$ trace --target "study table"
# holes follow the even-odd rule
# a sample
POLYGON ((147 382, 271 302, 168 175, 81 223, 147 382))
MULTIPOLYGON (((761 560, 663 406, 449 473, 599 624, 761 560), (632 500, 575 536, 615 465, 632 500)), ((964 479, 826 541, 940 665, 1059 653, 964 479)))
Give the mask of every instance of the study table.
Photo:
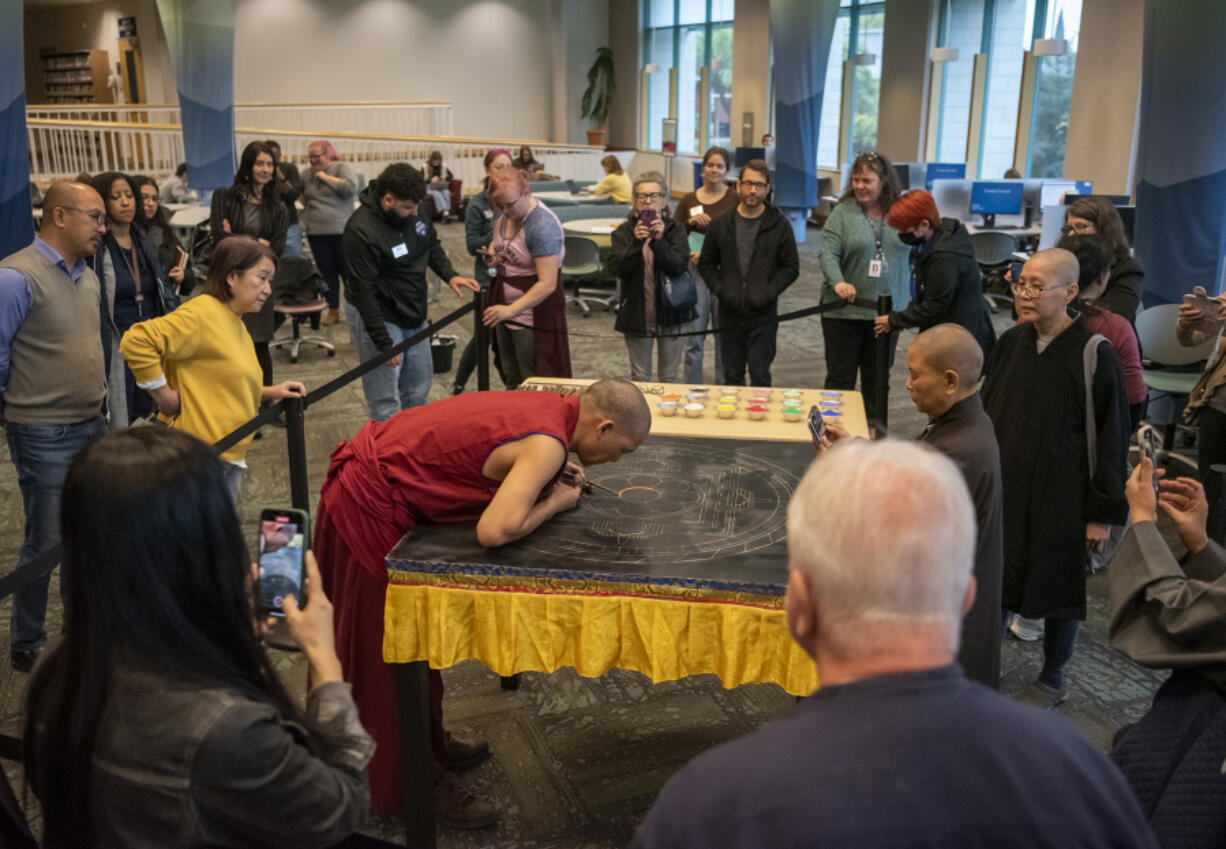
MULTIPOLYGON (((397 664, 407 831, 410 846, 434 846, 433 814, 430 801, 426 665, 440 669, 474 658, 504 678, 525 671, 552 672, 567 665, 592 678, 615 667, 639 671, 656 683, 707 672, 717 675, 725 687, 771 682, 800 697, 818 686, 813 663, 790 638, 783 606, 787 577, 786 512, 789 499, 814 454, 806 421, 783 421, 784 398, 825 407, 853 435, 868 434, 860 393, 773 389, 765 419, 747 418, 751 389, 740 387, 731 419, 716 415, 721 388, 639 383, 653 409, 651 434, 640 448, 616 462, 587 469, 588 479, 602 486, 584 492, 576 509, 557 515, 525 538, 494 550, 480 547, 472 524, 418 525, 388 553, 383 652, 385 662, 397 664), (700 417, 661 414, 664 397, 702 388, 710 398, 700 417)), ((592 380, 532 378, 524 389, 577 394, 592 380)))

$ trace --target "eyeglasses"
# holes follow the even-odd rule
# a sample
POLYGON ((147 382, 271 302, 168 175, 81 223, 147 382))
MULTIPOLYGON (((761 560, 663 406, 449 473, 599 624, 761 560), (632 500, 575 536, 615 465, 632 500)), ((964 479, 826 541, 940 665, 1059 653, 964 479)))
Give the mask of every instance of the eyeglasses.
POLYGON ((636 193, 634 196, 636 201, 645 201, 661 199, 665 197, 664 192, 653 192, 649 193, 636 193))
POLYGON ((70 207, 59 207, 67 211, 80 213, 94 220, 95 224, 101 225, 105 222, 106 214, 103 210, 85 210, 80 208, 70 207))
POLYGON ((765 191, 769 189, 769 184, 765 182, 744 180, 743 179, 739 181, 741 185, 747 188, 758 191, 765 191))
POLYGON ((882 157, 876 152, 864 152, 856 156, 855 162, 879 161, 882 157))
POLYGON ((1086 222, 1079 222, 1061 227, 1061 231, 1064 235, 1075 234, 1083 235, 1096 233, 1094 225, 1086 222))
POLYGON ((1011 289, 1015 295, 1030 298, 1035 298, 1042 294, 1055 289, 1066 288, 1069 284, 1058 284, 1045 287, 1041 287, 1020 283, 1011 283, 1011 289))

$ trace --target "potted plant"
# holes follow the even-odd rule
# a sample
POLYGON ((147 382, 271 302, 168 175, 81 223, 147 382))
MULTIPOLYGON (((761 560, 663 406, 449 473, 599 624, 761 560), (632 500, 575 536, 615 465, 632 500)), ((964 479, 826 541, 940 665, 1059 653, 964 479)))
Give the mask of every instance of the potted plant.
POLYGON ((604 146, 606 142, 606 128, 611 102, 616 90, 613 51, 608 47, 597 48, 595 60, 587 73, 588 87, 582 96, 581 107, 582 118, 590 118, 597 129, 587 131, 588 145, 604 146))

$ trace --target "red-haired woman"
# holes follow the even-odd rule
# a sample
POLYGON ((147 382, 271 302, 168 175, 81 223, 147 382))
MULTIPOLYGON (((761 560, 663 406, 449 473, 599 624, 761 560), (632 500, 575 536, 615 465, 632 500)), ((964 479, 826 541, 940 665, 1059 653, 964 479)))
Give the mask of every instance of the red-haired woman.
POLYGON ((921 331, 941 323, 956 323, 966 328, 976 339, 983 350, 985 362, 995 340, 989 309, 983 297, 981 275, 968 231, 959 220, 941 217, 934 200, 926 190, 909 191, 892 205, 887 216, 887 223, 898 232, 900 241, 916 249, 915 265, 916 297, 904 310, 877 317, 874 330, 878 335, 900 329, 918 327, 921 331))

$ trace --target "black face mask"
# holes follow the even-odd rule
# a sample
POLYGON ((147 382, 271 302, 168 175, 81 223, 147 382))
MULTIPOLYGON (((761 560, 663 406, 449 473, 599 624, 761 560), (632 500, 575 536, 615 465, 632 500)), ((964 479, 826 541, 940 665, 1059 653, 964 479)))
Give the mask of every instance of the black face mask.
POLYGON ((909 246, 914 247, 923 245, 926 240, 913 234, 908 232, 899 233, 898 237, 901 242, 909 246))

